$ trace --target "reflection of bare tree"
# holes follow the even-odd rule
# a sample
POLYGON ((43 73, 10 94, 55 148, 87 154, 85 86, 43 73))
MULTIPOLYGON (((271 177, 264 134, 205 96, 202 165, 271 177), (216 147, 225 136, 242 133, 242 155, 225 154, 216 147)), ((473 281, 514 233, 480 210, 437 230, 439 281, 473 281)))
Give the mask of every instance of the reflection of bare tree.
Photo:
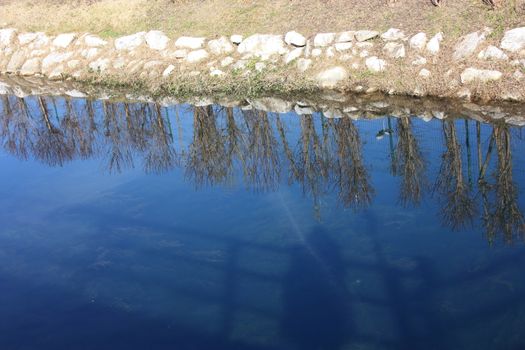
POLYGON ((247 183, 257 190, 267 190, 275 188, 279 181, 280 177, 280 168, 279 159, 277 151, 277 142, 270 124, 267 113, 262 111, 245 111, 244 116, 247 127, 247 146, 244 167, 244 171, 247 183))
POLYGON ((498 158, 495 176, 494 194, 495 194, 493 209, 489 217, 485 220, 486 224, 487 235, 490 241, 492 241, 497 232, 501 232, 504 239, 508 242, 512 241, 515 234, 519 234, 523 235, 525 232, 525 222, 524 217, 517 203, 518 195, 518 190, 513 180, 512 167, 511 144, 510 131, 508 125, 502 124, 494 125, 494 137, 498 158))
POLYGON ((454 229, 464 226, 468 222, 472 222, 473 216, 475 212, 475 206, 468 185, 464 180, 461 153, 461 147, 457 139, 456 127, 453 121, 445 121, 443 124, 443 130, 445 145, 445 151, 442 156, 442 161, 435 187, 438 192, 445 198, 442 207, 441 212, 444 222, 449 225, 454 229))
MULTIPOLYGON (((32 147, 32 143, 31 134, 34 124, 28 113, 24 113, 22 109, 16 108, 15 109, 11 108, 9 98, 7 95, 2 95, 2 108, 3 112, 0 127, 0 139, 5 140, 3 143, 3 147, 11 154, 23 159, 27 159, 29 155, 29 152, 32 147)), ((17 103, 21 103, 21 101, 17 101, 17 103)))
POLYGON ((212 107, 193 107, 194 125, 193 140, 189 148, 188 160, 186 167, 186 172, 189 178, 193 179, 198 186, 208 183, 213 185, 224 182, 227 177, 227 170, 225 161, 226 151, 222 136, 217 127, 214 113, 212 107))
POLYGON ((337 165, 335 171, 335 177, 336 185, 339 190, 339 197, 345 206, 350 206, 355 208, 368 206, 370 204, 374 191, 369 181, 369 175, 363 163, 362 156, 361 143, 358 131, 352 120, 348 118, 342 118, 334 125, 337 148, 337 165))
POLYGON ((134 166, 132 153, 128 136, 126 132, 126 125, 122 123, 122 118, 118 118, 118 109, 116 104, 112 104, 107 101, 102 101, 104 121, 104 133, 109 149, 107 153, 107 167, 110 172, 119 172, 126 168, 134 166))
MULTIPOLYGON (((75 152, 74 144, 69 141, 64 132, 54 125, 51 120, 51 115, 47 104, 43 97, 37 97, 40 109, 41 123, 38 123, 35 130, 36 140, 33 146, 33 152, 36 157, 47 164, 55 166, 56 165, 62 166, 65 162, 73 159, 75 152)), ((28 113, 28 108, 24 99, 20 99, 20 108, 24 113, 28 113)), ((52 104, 55 105, 56 101, 52 97, 51 100, 52 104)), ((55 109, 55 116, 56 114, 56 107, 55 109)))
POLYGON ((422 192, 425 181, 424 177, 426 168, 418 142, 412 131, 412 125, 411 121, 407 116, 398 120, 397 124, 398 142, 394 152, 393 163, 392 169, 394 169, 396 175, 400 175, 402 179, 401 181, 400 198, 402 204, 407 205, 411 203, 415 205, 419 204, 421 200, 422 192))
POLYGON ((176 166, 179 162, 175 149, 172 146, 172 141, 171 134, 168 130, 159 105, 155 103, 154 108, 150 108, 151 127, 152 131, 149 139, 150 145, 146 149, 146 153, 144 159, 144 166, 146 171, 149 172, 161 173, 171 169, 176 166))

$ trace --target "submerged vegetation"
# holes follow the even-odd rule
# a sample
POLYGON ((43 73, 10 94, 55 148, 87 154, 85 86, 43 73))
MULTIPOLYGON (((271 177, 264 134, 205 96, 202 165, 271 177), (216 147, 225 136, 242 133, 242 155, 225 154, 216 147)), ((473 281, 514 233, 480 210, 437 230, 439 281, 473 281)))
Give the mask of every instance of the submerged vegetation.
MULTIPOLYGON (((0 99, 0 143, 6 151, 21 159, 35 158, 52 166, 61 166, 73 160, 101 157, 108 172, 120 172, 131 167, 142 166, 146 172, 159 173, 182 167, 188 179, 198 187, 210 185, 232 185, 239 181, 257 191, 272 191, 284 179, 301 186, 304 193, 312 198, 316 215, 321 216, 322 196, 336 192, 342 205, 357 210, 368 207, 374 199, 374 189, 369 170, 372 165, 365 159, 359 123, 347 117, 339 119, 318 118, 310 114, 300 116, 300 129, 298 133, 290 132, 283 121, 284 116, 261 111, 211 105, 199 107, 179 106, 163 107, 156 103, 136 103, 82 100, 66 98, 44 97, 19 98, 3 95, 0 99), (181 108, 189 108, 193 115, 192 134, 189 139, 180 116, 181 108)), ((513 178, 512 155, 512 130, 508 125, 497 123, 490 126, 492 130, 488 142, 482 140, 480 121, 447 120, 440 122, 444 150, 435 180, 431 180, 430 160, 426 159, 413 120, 407 117, 395 119, 388 117, 388 149, 385 155, 390 160, 389 171, 400 178, 399 202, 405 206, 418 206, 434 182, 433 193, 440 200, 442 222, 454 229, 471 226, 476 216, 481 216, 487 238, 491 243, 500 235, 507 243, 525 234, 525 220, 518 203, 518 188, 513 178), (469 129, 476 127, 476 146, 471 145, 469 129), (477 154, 477 175, 472 171, 474 150, 477 154), (457 126, 465 122, 465 127, 460 131, 457 126)))

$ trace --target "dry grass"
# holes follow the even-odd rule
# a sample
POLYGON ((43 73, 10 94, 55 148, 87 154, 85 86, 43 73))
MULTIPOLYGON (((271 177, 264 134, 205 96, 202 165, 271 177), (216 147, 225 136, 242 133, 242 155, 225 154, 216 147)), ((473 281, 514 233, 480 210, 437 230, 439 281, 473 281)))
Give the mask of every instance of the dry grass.
POLYGON ((492 10, 480 0, 459 0, 449 1, 437 9, 426 0, 400 0, 391 5, 385 0, 280 0, 267 1, 255 0, 72 0, 0 0, 0 23, 30 31, 44 31, 52 33, 72 31, 87 31, 110 37, 151 29, 160 29, 172 35, 199 35, 212 36, 219 34, 281 33, 294 29, 309 35, 324 31, 338 31, 367 28, 381 30, 394 26, 410 32, 423 31, 429 32, 446 31, 448 38, 459 36, 484 26, 491 26, 499 33, 508 28, 525 25, 525 8, 520 7, 523 0, 507 0, 498 10, 492 10))

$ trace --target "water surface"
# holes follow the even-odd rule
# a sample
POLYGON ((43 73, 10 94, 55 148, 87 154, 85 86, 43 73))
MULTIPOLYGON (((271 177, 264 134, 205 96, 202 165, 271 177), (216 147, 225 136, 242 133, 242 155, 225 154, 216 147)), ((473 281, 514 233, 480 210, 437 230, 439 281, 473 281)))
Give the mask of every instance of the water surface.
POLYGON ((523 195, 525 156, 522 129, 501 122, 489 124, 450 114, 445 120, 385 116, 371 120, 333 119, 317 113, 306 115, 269 113, 253 109, 182 105, 170 106, 51 97, 0 96, 0 349, 8 349, 378 349, 525 349, 525 278, 523 195))

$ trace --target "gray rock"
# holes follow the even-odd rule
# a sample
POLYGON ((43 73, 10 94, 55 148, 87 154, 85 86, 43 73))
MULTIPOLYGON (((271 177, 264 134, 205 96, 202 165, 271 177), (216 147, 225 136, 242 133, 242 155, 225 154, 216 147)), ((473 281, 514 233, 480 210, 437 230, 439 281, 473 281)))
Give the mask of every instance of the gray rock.
POLYGON ((139 32, 134 34, 126 36, 121 37, 115 40, 114 45, 117 50, 126 50, 130 51, 135 49, 142 45, 145 41, 145 38, 146 32, 139 32))
POLYGON ((285 44, 281 35, 277 35, 255 34, 243 40, 238 47, 238 51, 241 55, 244 54, 249 54, 260 57, 266 59, 273 55, 280 55, 286 53, 287 51, 285 44))
POLYGON ((465 84, 477 81, 481 82, 485 82, 494 81, 501 79, 502 73, 498 71, 492 70, 483 70, 470 67, 464 70, 461 74, 461 83, 465 84))
POLYGON ((427 37, 426 33, 420 32, 412 37, 409 42, 409 44, 412 49, 418 50, 422 50, 424 49, 427 42, 427 37))
POLYGON ((366 59, 365 64, 368 69, 373 72, 381 72, 385 70, 387 65, 385 61, 375 56, 373 56, 366 59))
POLYGON ((284 40, 286 44, 291 45, 298 47, 302 47, 306 46, 306 38, 302 35, 299 33, 295 31, 291 31, 287 33, 286 34, 284 40))
POLYGON ((321 72, 316 76, 316 80, 321 88, 334 88, 340 83, 348 79, 349 76, 347 70, 340 66, 337 66, 332 68, 327 69, 321 72))
POLYGON ((509 58, 503 51, 496 47, 491 45, 492 46, 489 46, 478 54, 478 58, 480 59, 487 60, 508 60, 509 58))
POLYGON ((314 37, 314 41, 313 43, 315 47, 324 47, 328 46, 334 42, 336 35, 336 33, 319 33, 314 37))
POLYGON ((476 50, 479 45, 485 40, 487 35, 491 32, 488 28, 483 31, 480 31, 471 33, 463 37, 463 38, 460 42, 456 44, 455 49, 453 55, 453 59, 457 61, 464 59, 472 55, 476 50))
POLYGON ((234 48, 230 41, 225 37, 220 37, 220 38, 208 41, 208 48, 211 53, 215 55, 219 55, 228 54, 234 51, 234 48))
POLYGON ((161 51, 166 49, 169 41, 169 38, 161 31, 154 30, 147 33, 146 32, 145 39, 146 43, 150 49, 154 50, 161 51))
POLYGON ((59 34, 52 42, 54 46, 62 48, 67 48, 75 39, 77 35, 76 33, 66 33, 64 34, 59 34))
POLYGON ((365 30, 361 30, 356 32, 355 33, 355 37, 357 41, 362 42, 369 40, 370 40, 379 36, 379 32, 375 31, 365 30))
POLYGON ((90 47, 92 48, 85 49, 81 51, 81 56, 87 59, 87 60, 91 60, 95 58, 99 55, 100 51, 100 49, 95 47, 90 47))
POLYGON ((393 58, 404 58, 406 55, 405 48, 403 44, 394 42, 390 42, 384 45, 383 51, 390 57, 393 58))
POLYGON ((405 40, 406 38, 404 32, 399 29, 395 28, 390 28, 389 30, 381 35, 381 37, 384 41, 388 41, 405 40))
POLYGON ((500 45, 501 48, 511 52, 519 52, 520 50, 525 49, 525 27, 520 27, 522 28, 517 28, 507 31, 504 36, 500 45))
POLYGON ((202 37, 194 37, 182 36, 176 40, 175 45, 178 48, 193 49, 193 50, 202 48, 204 45, 206 39, 202 37))

